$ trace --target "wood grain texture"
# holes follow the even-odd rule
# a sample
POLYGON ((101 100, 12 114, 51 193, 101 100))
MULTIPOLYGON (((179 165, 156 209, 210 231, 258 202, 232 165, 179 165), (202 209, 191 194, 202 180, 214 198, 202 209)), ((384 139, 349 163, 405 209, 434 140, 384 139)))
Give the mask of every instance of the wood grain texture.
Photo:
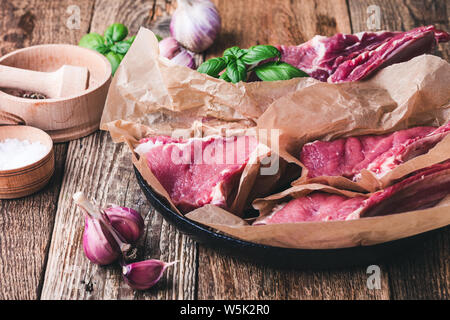
POLYGON ((26 47, 31 45, 49 43, 65 43, 76 44, 83 34, 87 33, 89 26, 93 8, 94 0, 79 0, 75 1, 67 0, 49 0, 45 1, 37 0, 0 0, 0 31, 0 54, 2 55, 19 48, 26 47), (80 23, 79 28, 71 29, 67 27, 67 23, 71 16, 71 12, 67 9, 72 5, 76 5, 80 10, 80 23))
MULTIPOLYGON (((395 260, 382 266, 388 271, 390 277, 389 282, 392 299, 443 299, 448 300, 450 296, 450 228, 448 227, 443 230, 431 235, 422 245, 406 256, 395 260)), ((450 5, 449 1, 432 1, 418 0, 414 1, 356 0, 349 1, 352 24, 355 32, 367 30, 367 6, 372 5, 378 5, 381 9, 381 29, 394 30, 408 30, 419 26, 432 24, 447 31, 450 24, 449 15, 450 5)), ((446 43, 438 46, 436 53, 448 61, 450 57, 450 45, 446 43)))
MULTIPOLYGON (((32 196, 17 200, 0 201, 0 269, 1 275, 0 284, 0 299, 34 299, 38 298, 43 279, 45 264, 53 226, 59 192, 63 174, 67 147, 66 143, 55 146, 56 166, 56 171, 48 186, 42 191, 32 196)), ((81 0, 76 3, 80 8, 80 28, 72 30, 66 27, 66 21, 71 15, 65 11, 72 1, 65 1, 54 0, 50 1, 24 0, 12 1, 0 0, 0 55, 5 54, 22 47, 38 44, 49 43, 76 43, 77 38, 88 30, 93 3, 91 0, 81 0)))
POLYGON ((350 32, 350 23, 345 0, 303 0, 293 1, 279 0, 267 1, 261 0, 233 1, 215 0, 222 20, 222 30, 215 43, 207 52, 208 56, 220 56, 226 48, 236 45, 246 48, 258 44, 275 44, 296 45, 308 40, 317 34, 330 35, 340 32, 350 32))
POLYGON ((306 299, 310 300, 325 299, 389 299, 389 290, 388 286, 389 278, 386 271, 381 268, 381 289, 367 289, 367 280, 366 267, 347 268, 343 270, 327 270, 323 271, 311 270, 289 270, 277 269, 253 264, 225 256, 211 249, 199 246, 198 299, 229 299, 233 300, 246 299, 306 299))
POLYGON ((56 168, 53 177, 45 188, 38 193, 18 200, 0 200, 0 272, 1 276, 0 283, 0 299, 37 299, 42 283, 47 254, 53 227, 54 219, 63 172, 67 148, 66 144, 55 145, 56 168))
MULTIPOLYGON (((197 250, 194 242, 166 223, 149 205, 137 183, 131 161, 131 154, 126 145, 114 144, 106 132, 99 132, 84 139, 71 142, 68 151, 66 170, 61 192, 46 274, 41 299, 195 299, 196 260, 197 250), (71 198, 72 194, 80 190, 84 191, 88 196, 96 199, 99 204, 113 203, 134 208, 145 216, 146 230, 145 235, 138 244, 138 260, 157 259, 168 261, 180 260, 178 264, 168 269, 162 280, 153 288, 143 292, 133 291, 122 281, 121 270, 118 266, 99 267, 92 264, 85 258, 82 247, 82 235, 84 227, 83 217, 75 207, 71 198)), ((96 2, 91 31, 102 32, 112 22, 121 22, 129 26, 131 34, 135 33, 140 25, 158 17, 151 12, 156 6, 150 1, 108 1, 100 0, 96 2)))
MULTIPOLYGON (((366 267, 353 268, 344 270, 312 271, 279 270, 249 263, 225 256, 213 250, 200 245, 199 250, 198 281, 198 299, 389 299, 387 272, 382 273, 382 290, 368 290, 366 284, 367 280, 366 267)), ((346 1, 259 1, 216 1, 223 21, 222 26, 223 30, 209 56, 221 55, 223 50, 235 44, 244 48, 257 44, 298 44, 310 39, 317 34, 332 35, 338 32, 351 32, 346 1)))

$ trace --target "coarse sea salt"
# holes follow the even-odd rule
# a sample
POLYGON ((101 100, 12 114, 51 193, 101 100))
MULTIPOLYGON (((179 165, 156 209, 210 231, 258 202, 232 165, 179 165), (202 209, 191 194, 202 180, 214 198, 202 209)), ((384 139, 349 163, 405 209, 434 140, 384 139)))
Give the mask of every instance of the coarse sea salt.
POLYGON ((42 159, 48 152, 49 148, 43 144, 39 142, 31 142, 27 140, 21 140, 13 138, 14 139, 6 139, 0 142, 0 170, 8 170, 20 168, 29 165, 42 159))

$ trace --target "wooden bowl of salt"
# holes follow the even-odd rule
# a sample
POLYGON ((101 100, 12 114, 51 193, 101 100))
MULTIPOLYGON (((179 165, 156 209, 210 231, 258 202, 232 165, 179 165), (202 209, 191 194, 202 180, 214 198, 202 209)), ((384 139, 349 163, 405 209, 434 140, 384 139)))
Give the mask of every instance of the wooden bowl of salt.
POLYGON ((87 88, 76 94, 55 98, 49 97, 39 92, 27 92, 22 88, 0 88, 0 110, 12 113, 24 119, 27 125, 42 129, 50 135, 54 142, 64 142, 85 136, 97 130, 99 125, 111 79, 111 67, 109 61, 103 56, 95 51, 73 45, 61 44, 49 44, 29 47, 12 52, 0 58, 0 64, 5 66, 47 73, 56 71, 65 66, 86 67, 89 72, 89 80, 87 88))
POLYGON ((34 193, 43 188, 50 181, 55 169, 55 162, 53 144, 51 137, 45 131, 29 126, 16 126, 0 126, 0 199, 11 199, 24 197, 34 193))

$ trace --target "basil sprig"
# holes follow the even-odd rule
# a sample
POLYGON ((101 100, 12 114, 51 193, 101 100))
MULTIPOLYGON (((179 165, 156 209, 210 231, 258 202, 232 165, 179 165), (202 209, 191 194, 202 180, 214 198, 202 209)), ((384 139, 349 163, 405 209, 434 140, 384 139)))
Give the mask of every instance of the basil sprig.
MULTIPOLYGON (((83 36, 79 42, 79 46, 94 50, 102 54, 110 61, 112 69, 113 76, 119 65, 131 46, 135 38, 135 36, 125 39, 128 35, 128 30, 126 26, 119 23, 114 23, 106 29, 103 36, 97 33, 90 33, 83 36)), ((162 39, 159 38, 158 41, 162 39)))
POLYGON ((223 54, 223 57, 213 58, 208 60, 201 64, 197 70, 198 72, 207 74, 213 77, 222 79, 226 81, 236 83, 242 81, 247 81, 247 73, 254 71, 258 78, 264 81, 286 80, 298 77, 309 77, 306 73, 287 63, 280 61, 281 57, 281 53, 276 47, 269 45, 257 45, 246 49, 242 49, 236 46, 226 49, 223 54), (271 61, 261 64, 260 63, 269 59, 277 61, 271 61))

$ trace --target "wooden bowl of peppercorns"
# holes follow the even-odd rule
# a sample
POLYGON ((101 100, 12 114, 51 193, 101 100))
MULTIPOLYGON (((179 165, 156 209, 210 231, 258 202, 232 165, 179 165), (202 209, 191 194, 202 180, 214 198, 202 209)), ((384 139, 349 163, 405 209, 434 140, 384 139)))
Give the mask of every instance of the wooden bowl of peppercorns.
POLYGON ((48 98, 40 92, 26 92, 20 88, 12 89, 0 88, 0 110, 14 114, 24 119, 27 125, 39 128, 47 132, 55 142, 63 142, 79 138, 90 134, 98 129, 111 78, 111 65, 105 57, 95 51, 73 45, 61 44, 49 44, 29 47, 12 52, 0 58, 0 64, 23 69, 46 72, 55 71, 64 65, 69 65, 87 67, 89 71, 89 85, 87 89, 75 95, 61 98, 48 98))

